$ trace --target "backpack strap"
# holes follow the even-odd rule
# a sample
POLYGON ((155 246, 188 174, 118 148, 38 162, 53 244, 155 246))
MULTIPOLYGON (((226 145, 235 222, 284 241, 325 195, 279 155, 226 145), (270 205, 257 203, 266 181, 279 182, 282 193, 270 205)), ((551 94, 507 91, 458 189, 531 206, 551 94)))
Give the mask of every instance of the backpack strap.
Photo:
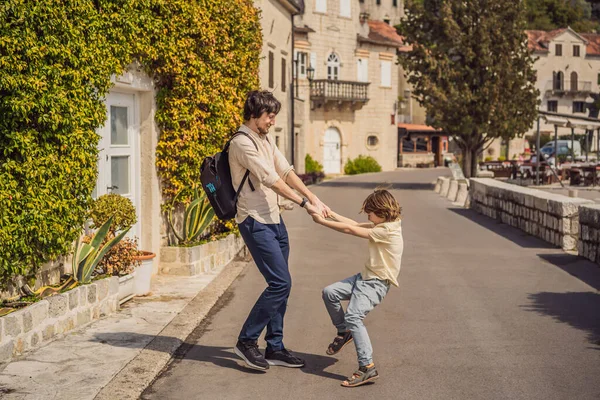
MULTIPOLYGON (((231 139, 229 139, 224 148, 222 152, 228 152, 230 145, 231 141, 236 137, 240 135, 243 135, 250 139, 258 152, 258 147, 254 139, 250 135, 242 131, 238 131, 232 135, 231 139)), ((256 191, 254 186, 249 178, 250 171, 247 170, 243 178, 241 183, 236 192, 235 199, 236 201, 246 180, 247 180, 250 187, 252 191, 256 191)))

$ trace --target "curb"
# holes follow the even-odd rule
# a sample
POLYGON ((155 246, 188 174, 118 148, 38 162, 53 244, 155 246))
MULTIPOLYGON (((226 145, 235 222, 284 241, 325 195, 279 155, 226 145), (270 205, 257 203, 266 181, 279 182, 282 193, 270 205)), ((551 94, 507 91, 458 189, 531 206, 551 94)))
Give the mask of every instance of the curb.
POLYGON ((138 399, 143 392, 163 370, 169 363, 177 350, 184 344, 186 339, 209 313, 218 300, 248 265, 252 263, 239 258, 227 265, 214 280, 194 297, 186 307, 179 313, 172 320, 140 353, 115 375, 107 385, 96 395, 95 400, 115 400, 138 399))

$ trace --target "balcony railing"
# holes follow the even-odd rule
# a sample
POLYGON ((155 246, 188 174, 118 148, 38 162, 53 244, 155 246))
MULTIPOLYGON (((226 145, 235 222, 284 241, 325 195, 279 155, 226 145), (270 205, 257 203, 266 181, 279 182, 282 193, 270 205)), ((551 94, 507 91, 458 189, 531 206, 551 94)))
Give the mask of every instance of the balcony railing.
POLYGON ((568 80, 564 81, 553 80, 549 80, 546 84, 545 89, 546 92, 550 92, 554 94, 586 94, 592 91, 592 81, 572 81, 568 80))
POLYGON ((310 81, 310 96, 311 100, 315 106, 319 107, 328 103, 342 103, 347 102, 360 107, 369 101, 368 94, 368 90, 369 82, 358 82, 320 79, 310 81))

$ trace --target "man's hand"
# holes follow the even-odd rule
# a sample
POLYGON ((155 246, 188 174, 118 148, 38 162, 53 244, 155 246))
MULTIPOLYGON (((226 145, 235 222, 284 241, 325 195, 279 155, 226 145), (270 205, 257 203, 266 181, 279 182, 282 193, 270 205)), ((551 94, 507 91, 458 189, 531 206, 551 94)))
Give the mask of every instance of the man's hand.
POLYGON ((328 218, 330 215, 331 209, 321 201, 315 196, 314 195, 312 199, 311 197, 311 204, 317 208, 319 214, 323 216, 324 218, 328 218))
POLYGON ((307 202, 304 206, 304 207, 309 215, 318 214, 320 214, 320 211, 312 204, 307 202))

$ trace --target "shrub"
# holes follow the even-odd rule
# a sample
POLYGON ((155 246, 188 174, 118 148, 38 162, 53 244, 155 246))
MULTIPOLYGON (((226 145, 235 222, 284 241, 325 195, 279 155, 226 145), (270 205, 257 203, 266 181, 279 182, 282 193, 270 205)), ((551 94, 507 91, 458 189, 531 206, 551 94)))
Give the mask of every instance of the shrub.
MULTIPOLYGON (((108 251, 98 264, 96 268, 96 274, 106 274, 114 276, 126 275, 133 272, 134 268, 140 265, 141 261, 137 258, 141 253, 138 249, 138 244, 137 239, 126 237, 124 237, 108 251)), ((84 242, 89 243, 90 238, 86 235, 84 242)))
POLYGON ((352 160, 349 159, 345 165, 344 170, 345 174, 350 175, 372 172, 381 172, 381 167, 377 161, 371 156, 367 156, 359 155, 356 159, 352 160))
POLYGON ((500 162, 502 162, 506 161, 506 157, 504 156, 499 156, 497 160, 500 162))
POLYGON ((134 225, 137 221, 136 210, 131 200, 118 194, 111 193, 101 196, 92 203, 90 214, 92 221, 92 228, 98 228, 104 224, 111 216, 114 217, 110 230, 113 234, 134 225))
POLYGON ((322 172, 323 170, 323 166, 311 157, 310 154, 306 154, 305 159, 305 170, 306 174, 312 173, 315 172, 322 172))
POLYGON ((486 156, 488 157, 485 157, 484 162, 489 162, 493 160, 494 159, 490 156, 486 156))
POLYGON ((199 168, 203 157, 221 148, 227 137, 242 121, 242 108, 246 92, 259 86, 258 69, 262 38, 258 11, 250 0, 148 1, 34 1, 6 0, 0 3, 0 225, 0 282, 5 283, 13 275, 33 275, 41 264, 69 253, 87 215, 97 176, 98 136, 96 131, 106 120, 105 98, 112 85, 111 76, 118 75, 136 60, 153 79, 158 92, 156 97, 157 109, 155 120, 161 130, 156 152, 156 166, 160 177, 164 202, 168 204, 179 190, 197 181, 199 168))

